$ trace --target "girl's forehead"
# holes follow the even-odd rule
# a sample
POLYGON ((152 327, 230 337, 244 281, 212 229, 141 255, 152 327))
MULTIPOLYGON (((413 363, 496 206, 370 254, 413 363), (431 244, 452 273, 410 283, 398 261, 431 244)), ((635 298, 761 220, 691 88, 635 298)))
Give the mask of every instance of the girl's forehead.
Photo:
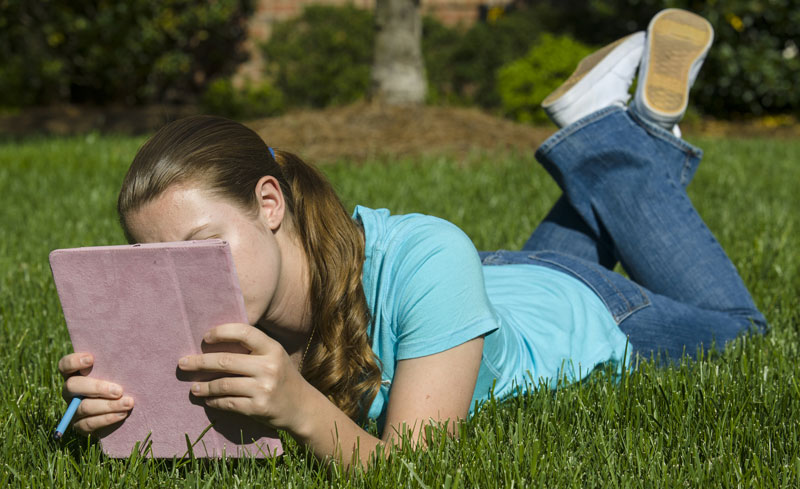
POLYGON ((229 222, 236 219, 239 212, 237 208, 222 199, 199 187, 174 186, 152 200, 146 203, 125 218, 131 235, 140 242, 178 241, 186 239, 194 231, 206 226, 229 222))

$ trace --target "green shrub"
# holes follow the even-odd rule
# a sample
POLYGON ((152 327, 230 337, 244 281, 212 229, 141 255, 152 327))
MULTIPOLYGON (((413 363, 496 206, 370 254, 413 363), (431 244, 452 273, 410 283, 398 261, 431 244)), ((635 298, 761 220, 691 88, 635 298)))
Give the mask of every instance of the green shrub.
POLYGON ((431 16, 423 16, 422 51, 424 59, 428 84, 427 99, 428 103, 458 103, 461 99, 454 89, 453 78, 452 59, 461 42, 463 35, 459 29, 447 27, 431 16))
POLYGON ((374 34, 372 12, 349 5, 342 7, 312 5, 307 7, 299 17, 275 24, 270 39, 264 46, 264 52, 268 65, 268 75, 274 79, 275 86, 285 94, 287 105, 318 107, 351 102, 365 96, 369 87, 374 34))
POLYGON ((463 103, 479 105, 488 108, 499 107, 501 102, 496 86, 496 72, 502 66, 523 56, 537 40, 549 22, 549 10, 544 6, 507 14, 492 22, 477 22, 463 36, 448 60, 450 74, 449 87, 463 103))
POLYGON ((537 44, 533 46, 525 56, 502 67, 497 73, 498 92, 500 96, 505 114, 521 122, 543 122, 548 119, 539 106, 543 99, 560 85, 572 72, 582 58, 591 53, 593 49, 567 36, 554 36, 550 34, 543 34, 537 44))
POLYGON ((794 0, 773 0, 758 2, 738 0, 717 3, 710 1, 702 2, 696 11, 710 21, 715 29, 715 43, 705 63, 694 93, 694 99, 704 112, 720 116, 793 112, 800 112, 800 91, 795 87, 800 71, 800 9, 794 0))
POLYGON ((202 92, 207 79, 231 71, 240 59, 235 54, 237 45, 244 37, 244 21, 252 10, 252 0, 220 0, 213 2, 185 0, 135 0, 119 2, 98 2, 4 0, 0 11, 0 105, 15 106, 61 102, 84 103, 136 103, 182 101, 202 92))
POLYGON ((230 78, 218 78, 209 84, 201 99, 204 110, 209 113, 237 119, 248 119, 271 116, 280 113, 284 107, 283 94, 268 81, 250 82, 245 82, 244 86, 236 89, 230 78))

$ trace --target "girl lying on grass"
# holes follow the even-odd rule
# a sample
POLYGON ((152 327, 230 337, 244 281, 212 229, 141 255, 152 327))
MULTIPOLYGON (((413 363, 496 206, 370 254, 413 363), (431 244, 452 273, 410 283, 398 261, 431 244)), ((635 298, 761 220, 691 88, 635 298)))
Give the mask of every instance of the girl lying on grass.
MULTIPOLYGON (((520 391, 514 387, 583 378, 599 364, 628 365, 633 355, 679 357, 715 342, 721 345, 753 327, 763 331, 767 325, 733 266, 688 199, 686 191, 702 153, 676 136, 692 83, 711 44, 714 32, 705 20, 682 10, 665 10, 652 19, 647 31, 625 37, 584 59, 571 77, 542 104, 560 129, 535 154, 564 192, 521 250, 479 254, 465 234, 449 222, 425 215, 397 215, 358 206, 351 217, 320 173, 290 153, 269 148, 252 130, 226 119, 200 116, 175 121, 158 131, 138 152, 124 181, 117 204, 122 225, 131 243, 220 238, 230 243, 250 324, 222 324, 205 334, 207 343, 239 341, 251 354, 211 353, 180 358, 179 369, 228 373, 232 376, 193 384, 190 391, 214 408, 239 412, 287 432, 322 459, 333 458, 345 464, 365 463, 380 445, 396 443, 407 428, 414 443, 425 444, 423 425, 444 422, 450 432, 493 392, 497 399, 520 391), (368 417, 378 422, 380 439, 361 428, 368 417), (625 104, 638 66, 639 83, 631 106, 625 104), (619 260, 631 280, 612 271, 619 260)), ((76 374, 93 365, 92 355, 76 352, 62 358, 58 366, 65 378, 65 397, 84 396, 73 427, 84 434, 124 420, 134 405, 122 386, 76 374)))

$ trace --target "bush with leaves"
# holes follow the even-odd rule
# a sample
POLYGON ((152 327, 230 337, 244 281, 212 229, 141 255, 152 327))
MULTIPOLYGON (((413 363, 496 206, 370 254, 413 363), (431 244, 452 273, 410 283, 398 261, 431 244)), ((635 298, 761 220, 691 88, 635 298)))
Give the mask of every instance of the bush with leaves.
POLYGON ((800 74, 800 7, 795 0, 771 0, 760 2, 732 0, 727 2, 703 2, 697 12, 709 20, 715 28, 716 41, 705 63, 694 93, 694 99, 704 112, 720 116, 790 112, 800 113, 800 93, 795 84, 800 74))
POLYGON ((530 49, 527 55, 500 68, 497 73, 497 83, 504 113, 520 122, 547 122, 547 117, 539 106, 545 97, 559 86, 573 71, 581 59, 591 53, 593 49, 567 36, 554 36, 550 34, 543 34, 535 46, 530 49))
POLYGON ((274 81, 276 87, 285 94, 287 105, 317 107, 347 103, 364 97, 369 87, 374 33, 372 12, 351 6, 337 7, 318 5, 309 5, 298 18, 275 24, 269 41, 264 45, 264 52, 267 62, 268 74, 274 81))
POLYGON ((501 101, 496 85, 496 73, 500 67, 525 55, 549 23, 549 10, 544 7, 509 13, 492 22, 477 22, 461 38, 458 45, 452 52, 448 61, 450 73, 449 87, 456 99, 467 104, 476 104, 486 108, 500 107, 501 101))
POLYGON ((252 11, 251 0, 219 0, 212 2, 185 0, 135 0, 119 2, 98 2, 3 0, 0 15, 0 105, 13 106, 69 102, 76 103, 114 103, 183 102, 202 92, 206 81, 216 75, 232 71, 240 59, 236 47, 244 39, 246 19, 252 11))
POLYGON ((201 103, 205 112, 235 119, 250 119, 278 115, 284 108, 284 98, 282 93, 267 80, 244 82, 242 86, 235 86, 230 77, 223 77, 215 80, 209 84, 201 99, 201 103))
POLYGON ((427 98, 429 103, 435 104, 440 103, 458 103, 461 98, 454 89, 453 82, 453 72, 451 61, 463 38, 463 33, 458 29, 446 26, 431 16, 424 16, 422 31, 422 52, 424 60, 428 85, 427 98))

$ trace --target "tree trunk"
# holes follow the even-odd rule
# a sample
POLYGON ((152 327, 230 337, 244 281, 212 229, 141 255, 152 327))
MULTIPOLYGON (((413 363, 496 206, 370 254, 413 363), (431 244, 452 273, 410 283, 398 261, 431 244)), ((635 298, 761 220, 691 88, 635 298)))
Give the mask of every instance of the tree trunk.
POLYGON ((422 104, 425 100, 427 85, 421 47, 422 24, 420 12, 420 0, 376 0, 375 17, 376 32, 372 70, 371 99, 392 105, 415 104, 422 104))

